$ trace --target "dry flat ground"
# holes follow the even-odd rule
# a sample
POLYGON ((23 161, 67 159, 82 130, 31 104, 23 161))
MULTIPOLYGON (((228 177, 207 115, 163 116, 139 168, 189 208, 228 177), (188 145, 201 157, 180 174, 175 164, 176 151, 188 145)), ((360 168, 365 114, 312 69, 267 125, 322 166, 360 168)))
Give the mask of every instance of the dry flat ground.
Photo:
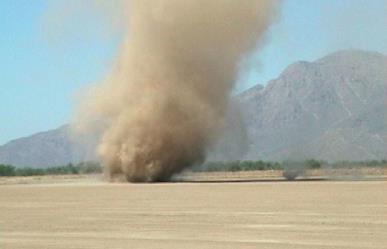
POLYGON ((140 184, 106 183, 88 180, 55 184, 10 184, 0 186, 0 249, 69 249, 73 248, 108 249, 124 248, 133 249, 141 248, 170 249, 204 249, 273 248, 277 249, 288 248, 360 248, 387 248, 387 181, 316 181, 282 182, 277 181, 234 183, 186 183, 140 184))

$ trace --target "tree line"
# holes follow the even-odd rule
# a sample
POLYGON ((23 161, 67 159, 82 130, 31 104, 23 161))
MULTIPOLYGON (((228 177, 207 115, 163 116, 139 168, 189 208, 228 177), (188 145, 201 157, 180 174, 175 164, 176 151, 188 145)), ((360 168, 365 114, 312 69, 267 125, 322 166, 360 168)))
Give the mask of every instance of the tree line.
MULTIPOLYGON (((244 171, 284 170, 290 172, 309 169, 332 168, 357 168, 362 167, 383 168, 387 167, 387 160, 357 161, 342 161, 333 163, 329 163, 321 160, 309 159, 310 160, 296 161, 292 161, 274 162, 258 160, 258 161, 247 160, 233 161, 211 161, 192 167, 190 170, 194 172, 212 172, 227 171, 231 172, 244 171), (293 171, 289 171, 290 168, 293 171)), ((27 176, 50 175, 82 174, 94 174, 103 172, 103 166, 98 162, 89 161, 87 162, 82 162, 75 165, 71 164, 60 166, 45 168, 19 167, 8 165, 0 164, 0 176, 27 176)))
POLYGON ((63 166, 58 166, 46 168, 19 167, 11 166, 13 165, 8 165, 0 164, 0 176, 30 176, 53 175, 59 175, 82 174, 89 174, 102 173, 102 167, 100 163, 96 162, 82 162, 75 165, 71 164, 71 163, 67 165, 63 166))

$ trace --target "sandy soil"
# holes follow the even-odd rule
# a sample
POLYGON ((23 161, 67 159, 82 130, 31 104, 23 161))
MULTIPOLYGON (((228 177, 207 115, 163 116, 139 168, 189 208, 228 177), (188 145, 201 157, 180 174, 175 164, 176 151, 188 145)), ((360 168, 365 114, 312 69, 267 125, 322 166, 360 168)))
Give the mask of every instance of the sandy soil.
POLYGON ((387 248, 387 181, 316 181, 282 182, 208 183, 123 184, 108 184, 97 180, 80 179, 72 182, 68 180, 61 183, 27 184, 9 184, 0 186, 0 249, 53 249, 90 248, 95 249, 138 248, 177 249, 186 248, 199 249, 216 248, 223 249, 254 248, 370 248, 374 249, 387 248))

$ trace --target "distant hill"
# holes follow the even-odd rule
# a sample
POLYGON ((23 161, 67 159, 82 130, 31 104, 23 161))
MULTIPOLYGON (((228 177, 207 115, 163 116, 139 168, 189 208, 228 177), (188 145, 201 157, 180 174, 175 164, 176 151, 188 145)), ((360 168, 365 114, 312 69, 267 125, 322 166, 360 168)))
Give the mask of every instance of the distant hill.
POLYGON ((0 147, 0 163, 11 164, 17 166, 46 167, 64 165, 70 163, 75 163, 88 160, 95 158, 94 152, 94 141, 89 141, 92 139, 84 139, 82 136, 75 139, 72 135, 69 125, 65 125, 60 128, 44 132, 41 132, 28 137, 20 138, 12 141, 0 147))
MULTIPOLYGON (((287 67, 278 78, 269 82, 265 87, 258 85, 237 96, 235 101, 239 102, 242 120, 246 129, 243 138, 247 144, 243 149, 245 159, 280 160, 313 158, 331 161, 344 160, 362 160, 387 159, 387 56, 379 53, 353 50, 335 52, 314 62, 297 62, 287 67)), ((0 163, 7 163, 20 166, 42 167, 67 164, 95 158, 93 151, 95 141, 84 138, 71 139, 68 125, 58 129, 40 133, 24 138, 14 140, 0 147, 0 163)))

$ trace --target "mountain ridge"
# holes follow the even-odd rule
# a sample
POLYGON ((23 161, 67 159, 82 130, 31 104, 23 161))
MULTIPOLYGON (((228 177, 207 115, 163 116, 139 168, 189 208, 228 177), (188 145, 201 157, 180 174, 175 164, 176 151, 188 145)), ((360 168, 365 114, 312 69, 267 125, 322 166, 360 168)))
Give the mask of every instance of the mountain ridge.
MULTIPOLYGON (((252 159, 256 157, 273 160, 311 157, 326 160, 357 160, 383 158, 386 154, 386 128, 385 112, 386 108, 387 60, 385 55, 378 53, 355 50, 347 50, 330 54, 313 62, 297 62, 290 65, 281 73, 279 77, 269 82, 264 89, 259 89, 252 100, 242 95, 241 105, 245 107, 245 119, 250 139, 250 151, 246 157, 252 159), (351 128, 340 126, 344 122, 354 123, 359 117, 363 123, 369 119, 360 117, 373 113, 375 109, 379 110, 375 123, 380 125, 378 133, 365 135, 362 141, 375 135, 378 139, 381 150, 374 148, 366 152, 359 151, 362 146, 349 138, 347 133, 351 132, 351 128), (340 154, 322 145, 338 141, 334 137, 351 141, 355 148, 348 142, 342 144, 338 143, 340 154), (357 153, 349 152, 356 149, 357 153)), ((372 122, 368 123, 367 129, 372 126, 372 122)), ((357 131, 366 132, 358 127, 357 131)), ((366 142, 365 147, 370 147, 366 142)), ((250 92, 250 96, 255 94, 250 92)))

